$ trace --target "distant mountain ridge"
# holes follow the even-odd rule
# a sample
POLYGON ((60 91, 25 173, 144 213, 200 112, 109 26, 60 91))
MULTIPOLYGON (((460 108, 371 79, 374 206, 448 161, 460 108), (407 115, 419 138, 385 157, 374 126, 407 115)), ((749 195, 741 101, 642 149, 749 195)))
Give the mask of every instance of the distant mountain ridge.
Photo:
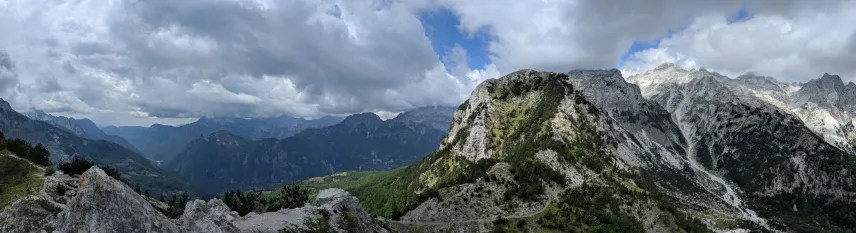
MULTIPOLYGON (((761 225, 767 220, 789 223, 791 227, 802 230, 817 219, 827 219, 835 224, 819 225, 827 231, 837 230, 856 223, 842 218, 836 206, 853 206, 852 198, 856 193, 853 186, 856 161, 848 145, 832 140, 834 136, 812 125, 811 115, 799 113, 808 105, 820 106, 827 98, 821 96, 837 96, 840 89, 827 89, 825 93, 811 92, 814 96, 807 97, 802 93, 813 88, 815 81, 778 90, 752 85, 705 70, 686 70, 679 67, 670 66, 668 70, 658 69, 630 77, 629 81, 643 85, 654 80, 687 80, 681 83, 671 83, 657 86, 646 97, 657 102, 672 113, 672 117, 681 128, 688 141, 687 157, 694 158, 698 165, 734 185, 730 195, 742 199, 743 213, 744 219, 753 219, 761 225), (789 98, 770 98, 775 96, 786 96, 789 98)), ((829 86, 843 86, 840 79, 825 74, 820 82, 831 81, 829 86)), ((840 108, 829 105, 822 112, 828 111, 839 112, 840 108)), ((771 84, 777 81, 767 79, 771 84)))
POLYGON ((139 150, 126 140, 121 137, 104 133, 95 123, 90 120, 85 118, 81 119, 52 115, 40 110, 31 110, 33 111, 23 112, 24 115, 34 120, 43 121, 55 126, 66 130, 78 136, 94 140, 104 140, 112 142, 141 154, 139 150))
POLYGON ((629 77, 628 80, 640 86, 642 93, 648 96, 656 95, 660 92, 673 89, 676 85, 682 85, 707 76, 715 77, 719 86, 728 87, 729 92, 724 95, 729 95, 735 98, 758 103, 765 103, 799 117, 811 130, 824 137, 826 141, 851 153, 856 155, 856 83, 850 82, 845 84, 839 75, 824 74, 819 78, 810 80, 804 83, 783 83, 771 77, 758 76, 750 73, 733 79, 705 70, 686 70, 675 64, 666 63, 650 71, 629 77))
POLYGON ((333 117, 325 117, 311 120, 286 116, 254 119, 230 118, 214 118, 204 117, 192 123, 179 126, 172 126, 157 124, 147 127, 110 126, 103 129, 105 133, 122 137, 138 148, 150 159, 161 162, 170 160, 184 148, 188 143, 204 134, 209 134, 219 130, 225 130, 247 139, 258 140, 265 138, 286 138, 308 128, 322 127, 335 124, 341 121, 341 118, 333 117))
POLYGON ((107 166, 117 169, 129 183, 139 184, 154 193, 177 191, 192 191, 189 186, 176 177, 169 175, 158 167, 152 164, 149 160, 132 150, 112 142, 103 140, 94 140, 79 136, 66 129, 58 127, 46 122, 31 119, 16 111, 4 100, 0 99, 0 129, 4 134, 6 138, 19 138, 34 144, 39 143, 44 145, 51 152, 51 160, 55 163, 60 160, 69 161, 71 157, 76 155, 81 156, 101 166, 107 166))
POLYGON ((448 129, 438 129, 437 125, 450 124, 454 107, 438 107, 436 108, 422 108, 404 113, 398 117, 385 121, 373 113, 364 113, 351 115, 338 124, 322 128, 309 128, 291 137, 283 139, 265 139, 253 141, 224 130, 205 135, 189 143, 187 147, 171 161, 166 164, 166 168, 175 171, 190 182, 202 188, 209 193, 217 193, 231 189, 266 188, 273 185, 350 170, 389 170, 415 162, 438 146, 440 139, 446 135, 448 129))

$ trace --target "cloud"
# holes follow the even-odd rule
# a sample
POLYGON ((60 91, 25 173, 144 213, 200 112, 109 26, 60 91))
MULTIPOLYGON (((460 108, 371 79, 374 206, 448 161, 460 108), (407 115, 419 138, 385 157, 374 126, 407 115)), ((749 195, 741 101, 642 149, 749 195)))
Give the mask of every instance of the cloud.
POLYGON ((711 12, 736 12, 741 6, 737 0, 710 1, 659 0, 651 1, 596 1, 592 0, 576 1, 510 1, 476 0, 474 1, 443 1, 461 17, 461 28, 471 33, 489 33, 495 40, 490 43, 488 50, 493 55, 492 59, 502 73, 506 73, 525 68, 552 71, 566 71, 578 68, 613 68, 635 40, 652 40, 684 25, 693 15, 711 12))
POLYGON ((304 0, 282 1, 260 0, 64 0, 50 1, 0 0, 0 67, 0 95, 19 109, 34 108, 102 120, 98 124, 139 124, 166 119, 211 116, 261 117, 285 114, 310 117, 368 111, 393 113, 424 105, 456 105, 468 97, 473 88, 482 81, 524 68, 562 72, 579 68, 614 68, 635 41, 654 43, 658 46, 632 54, 621 68, 627 74, 646 70, 664 62, 677 62, 689 67, 703 67, 726 74, 751 71, 788 80, 803 80, 827 72, 855 78, 856 37, 854 33, 854 1, 744 0, 705 1, 701 0, 550 0, 540 1, 480 0, 457 1, 447 0, 304 0), (437 55, 418 15, 439 8, 447 8, 459 18, 458 29, 474 38, 488 40, 486 49, 454 46, 442 57, 437 55), (470 54, 489 54, 491 62, 483 67, 469 67, 470 54), (739 10, 752 13, 750 18, 731 22, 739 10))
MULTIPOLYGON (((5 48, 18 62, 18 76, 25 77, 13 103, 18 108, 36 108, 56 111, 72 111, 125 113, 130 117, 265 116, 285 114, 307 116, 374 111, 396 112, 423 105, 455 105, 463 101, 474 84, 466 74, 469 70, 456 69, 460 76, 449 75, 425 34, 418 15, 422 3, 386 1, 298 1, 198 0, 181 1, 153 0, 147 1, 125 0, 98 1, 84 0, 46 3, 29 1, 10 1, 0 4, 0 29, 9 34, 0 39, 0 48, 5 48)), ((458 55, 457 60, 466 59, 466 51, 458 55)))
POLYGON ((18 77, 16 72, 14 63, 8 54, 0 50, 0 93, 4 93, 7 92, 11 89, 15 88, 18 82, 18 77))
POLYGON ((750 71, 788 81, 805 81, 812 78, 818 78, 824 73, 836 73, 847 79, 856 80, 856 51, 856 1, 818 1, 810 7, 805 7, 798 10, 761 11, 749 19, 737 22, 729 23, 727 15, 721 14, 708 15, 695 18, 683 31, 665 38, 655 48, 635 53, 632 60, 623 67, 625 73, 637 73, 654 67, 663 62, 678 62, 690 67, 704 67, 733 77, 750 71))

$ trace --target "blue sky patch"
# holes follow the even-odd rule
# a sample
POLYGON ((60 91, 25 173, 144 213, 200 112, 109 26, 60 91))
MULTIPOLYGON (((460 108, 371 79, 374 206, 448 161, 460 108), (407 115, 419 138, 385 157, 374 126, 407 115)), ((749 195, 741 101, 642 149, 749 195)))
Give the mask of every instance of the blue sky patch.
POLYGON ((752 19, 753 15, 745 9, 741 8, 736 12, 732 15, 727 20, 729 24, 746 21, 752 19))
POLYGON ((616 66, 617 68, 621 68, 627 60, 633 59, 633 55, 637 52, 657 47, 664 37, 659 37, 655 41, 651 41, 645 42, 646 41, 635 40, 631 46, 628 50, 622 57, 619 62, 616 66))
POLYGON ((457 44, 466 49, 469 57, 469 66, 473 69, 481 69, 487 64, 492 63, 486 50, 490 40, 488 35, 484 33, 476 33, 474 37, 470 37, 465 33, 461 32, 457 27, 461 22, 454 12, 446 8, 438 8, 428 11, 420 12, 420 17, 425 33, 429 38, 436 53, 442 58, 449 54, 452 48, 457 44))
MULTIPOLYGON (((670 37, 684 29, 679 29, 677 30, 669 30, 666 36, 660 37, 653 41, 649 41, 635 40, 631 46, 628 50, 622 57, 619 62, 616 66, 616 68, 621 68, 628 60, 632 60, 635 53, 649 49, 657 48, 660 42, 664 39, 670 37)), ((743 22, 752 19, 753 15, 752 13, 743 8, 741 8, 732 15, 728 16, 727 20, 729 24, 743 22)))

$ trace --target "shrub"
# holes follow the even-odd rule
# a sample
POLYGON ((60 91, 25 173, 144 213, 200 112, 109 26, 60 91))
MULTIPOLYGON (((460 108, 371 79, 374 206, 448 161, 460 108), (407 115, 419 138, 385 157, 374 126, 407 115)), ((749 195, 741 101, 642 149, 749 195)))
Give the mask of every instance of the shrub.
POLYGON ((50 176, 54 174, 56 170, 53 166, 48 166, 47 168, 46 166, 45 172, 45 176, 50 176))
POLYGON ((238 190, 232 191, 228 191, 224 193, 223 200, 226 205, 232 210, 237 212, 242 216, 252 212, 269 212, 300 207, 309 202, 309 190, 296 185, 286 185, 270 196, 265 197, 261 191, 254 190, 246 192, 242 192, 238 190))
POLYGON ((83 173, 93 166, 94 164, 93 162, 89 162, 84 157, 74 156, 71 162, 65 163, 61 160, 60 162, 59 169, 65 173, 69 175, 79 175, 83 173))
POLYGON ((34 148, 29 142, 19 139, 6 140, 1 131, 0 133, 0 149, 7 149, 15 154, 19 157, 26 159, 38 165, 43 166, 47 166, 51 165, 50 154, 46 148, 41 144, 37 144, 34 148))
POLYGON ((41 144, 37 144, 31 151, 31 153, 27 156, 29 160, 36 164, 43 166, 50 166, 51 164, 49 151, 41 144))
POLYGON ((167 217, 175 219, 180 217, 183 213, 186 205, 189 201, 188 193, 184 192, 180 194, 173 193, 172 197, 168 203, 169 207, 164 213, 167 217))
POLYGON ((120 175, 118 171, 116 169, 108 167, 104 167, 102 170, 109 176, 117 180, 122 180, 120 175))

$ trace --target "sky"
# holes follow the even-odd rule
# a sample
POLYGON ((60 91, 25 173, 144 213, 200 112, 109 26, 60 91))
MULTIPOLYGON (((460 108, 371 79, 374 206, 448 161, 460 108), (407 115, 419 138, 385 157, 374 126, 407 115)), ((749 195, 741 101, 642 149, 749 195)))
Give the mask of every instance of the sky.
POLYGON ((0 0, 0 96, 19 111, 38 109, 56 115, 89 118, 101 125, 183 124, 202 116, 257 117, 288 115, 308 118, 370 111, 390 115, 420 106, 438 105, 455 106, 464 101, 479 82, 521 69, 564 72, 574 69, 619 69, 626 77, 671 61, 687 68, 704 68, 733 77, 748 72, 770 76, 786 82, 803 82, 832 72, 847 81, 856 80, 856 0, 531 0, 180 0, 54 0, 50 1, 0 0))

